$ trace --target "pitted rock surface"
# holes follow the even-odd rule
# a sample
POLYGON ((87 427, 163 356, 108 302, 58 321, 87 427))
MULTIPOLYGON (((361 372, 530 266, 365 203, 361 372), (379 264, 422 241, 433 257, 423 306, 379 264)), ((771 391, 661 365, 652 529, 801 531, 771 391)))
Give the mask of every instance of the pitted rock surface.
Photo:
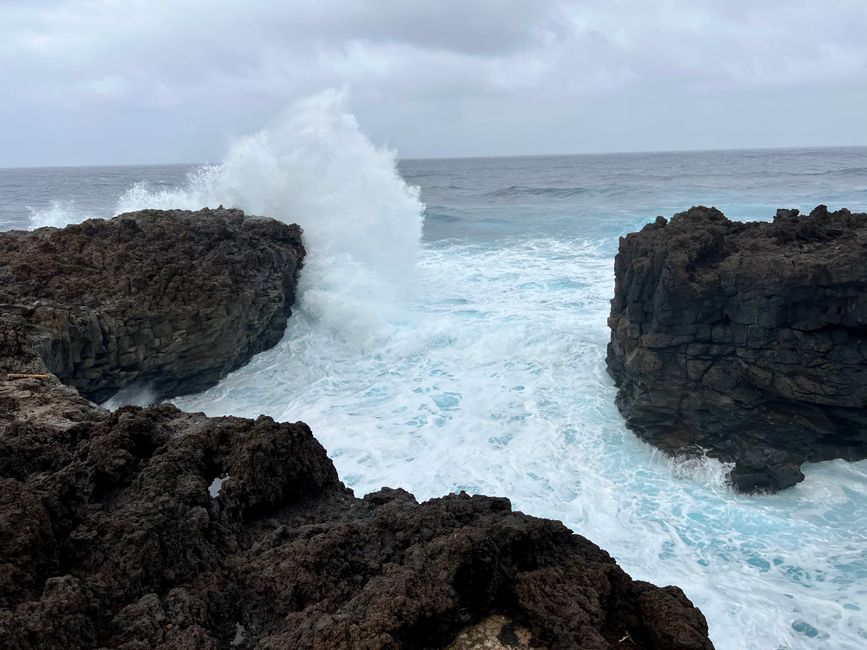
MULTIPOLYGON (((12 234, 1 240, 16 262, 2 265, 4 291, 13 286, 25 307, 0 313, 0 647, 18 650, 33 648, 214 649, 243 648, 352 649, 441 648, 479 634, 479 645, 529 640, 535 647, 711 649, 705 618, 677 587, 658 587, 631 579, 608 554, 561 524, 513 512, 507 499, 457 494, 419 504, 409 492, 385 488, 359 500, 340 482, 335 468, 306 425, 183 413, 170 404, 107 410, 92 403, 49 371, 59 365, 74 385, 81 365, 67 354, 75 342, 136 337, 136 323, 102 331, 114 309, 176 324, 174 313, 206 325, 189 311, 202 297, 188 295, 167 276, 155 284, 153 264, 106 263, 128 276, 101 290, 70 262, 59 281, 21 250, 56 252, 61 242, 77 264, 112 247, 87 241, 164 228, 168 237, 179 223, 160 225, 173 215, 193 229, 189 245, 174 251, 183 261, 201 255, 219 282, 189 271, 211 294, 207 303, 227 306, 223 326, 248 332, 238 346, 250 346, 249 318, 269 329, 280 319, 301 252, 297 229, 227 211, 218 215, 144 213, 110 222, 88 222, 62 236, 55 230, 12 234), (95 316, 100 327, 70 331, 70 313, 95 316), (255 292, 272 286, 270 307, 251 310, 255 292), (497 615, 510 622, 493 630, 489 622, 497 615), (206 243, 216 229, 228 238, 206 243), (134 305, 140 298, 156 315, 134 305), (55 320, 38 317, 46 313, 64 314, 55 320), (210 259, 210 245, 223 251, 210 259)), ((160 368, 154 378, 169 391, 185 385, 191 359, 200 358, 217 375, 239 358, 228 353, 219 362, 189 350, 180 363, 148 365, 161 343, 144 346, 138 369, 160 368)), ((98 394, 127 380, 129 368, 109 354, 91 391, 98 394)), ((96 263, 96 276, 110 275, 96 263)))
POLYGON ((795 210, 779 210, 773 222, 735 222, 713 208, 696 207, 622 238, 615 264, 615 291, 609 323, 612 333, 607 355, 608 368, 618 387, 617 403, 630 429, 669 453, 706 453, 735 464, 731 475, 735 487, 745 491, 782 489, 803 479, 801 463, 838 458, 857 460, 867 457, 867 215, 842 210, 832 213, 822 205, 806 216, 795 210))
MULTIPOLYGON (((677 587, 660 588, 630 579, 607 553, 558 523, 513 512, 507 499, 461 494, 419 503, 405 491, 384 489, 358 500, 338 479, 334 467, 306 425, 182 413, 173 406, 124 407, 112 413, 95 406, 75 422, 46 424, 31 419, 30 405, 45 388, 39 382, 10 391, 0 382, 10 415, 0 421, 0 576, 0 646, 7 648, 432 648, 448 646, 465 629, 494 614, 504 614, 549 648, 711 648, 704 618, 677 587), (207 489, 216 477, 224 477, 216 498, 207 489), (627 635, 637 646, 617 645, 627 635)), ((69 390, 44 397, 80 410, 83 399, 69 390)))
POLYGON ((161 398, 199 391, 215 384, 222 376, 246 363, 252 355, 276 344, 281 338, 294 301, 298 275, 305 254, 299 227, 267 218, 246 216, 239 209, 204 210, 196 212, 148 210, 123 214, 109 220, 90 220, 61 229, 43 228, 30 232, 18 231, 0 232, 0 313, 14 314, 25 320, 29 336, 50 370, 85 396, 100 403, 132 382, 161 398))

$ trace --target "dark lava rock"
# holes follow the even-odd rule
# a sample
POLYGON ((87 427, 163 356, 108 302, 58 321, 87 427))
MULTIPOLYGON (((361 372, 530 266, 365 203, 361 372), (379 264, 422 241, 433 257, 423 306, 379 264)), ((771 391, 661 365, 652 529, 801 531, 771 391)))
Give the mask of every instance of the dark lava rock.
MULTIPOLYGON (((458 494, 419 504, 408 492, 386 488, 358 500, 340 481, 331 461, 305 424, 186 414, 169 404, 141 408, 130 406, 111 412, 93 404, 50 373, 43 358, 46 321, 32 318, 37 309, 0 312, 0 648, 220 649, 233 648, 383 649, 444 647, 466 631, 501 617, 519 639, 531 635, 532 647, 710 649, 705 618, 676 587, 661 588, 629 578, 608 554, 559 523, 512 512, 508 499, 458 494)), ((186 313, 182 287, 175 288, 174 301, 161 302, 136 273, 150 273, 151 265, 123 265, 128 280, 98 295, 69 268, 52 297, 68 307, 81 299, 91 314, 106 314, 117 305, 135 310, 128 293, 145 294, 165 313, 186 313)), ((279 244, 285 228, 270 221, 245 222, 237 212, 219 216, 232 244, 219 244, 249 262, 286 259, 293 274, 298 260, 279 244), (272 230, 278 244, 243 234, 246 228, 272 230)), ((228 261, 223 291, 263 286, 228 261)), ((109 354, 101 372, 102 386, 115 386, 128 367, 109 354)), ((155 379, 177 388, 188 365, 164 364, 155 379)), ((91 222, 86 228, 151 228, 164 215, 148 213, 129 219, 139 226, 114 226, 91 222)), ((11 276, 24 283, 23 233, 4 240, 19 241, 15 275, 4 264, 4 287, 11 276)), ((101 327, 82 330, 70 339, 94 348, 105 335, 101 327)), ((84 251, 87 238, 62 239, 56 230, 35 233, 37 240, 76 242, 84 251)), ((211 300, 227 307, 231 301, 214 285, 211 300)), ((32 283, 34 293, 56 281, 47 275, 32 283)), ((209 366, 218 377, 235 356, 209 366)), ((228 318, 249 318, 249 310, 237 309, 228 318)), ((148 363, 151 347, 145 347, 140 366, 148 363)), ((243 304, 260 304, 255 296, 243 298, 243 304)), ((198 236, 190 251, 207 244, 198 236)), ((512 641, 499 625, 494 634, 512 641)), ((118 335, 135 338, 135 328, 118 335)), ((231 331, 238 324, 220 319, 231 331)))
POLYGON ((214 385, 222 376, 246 363, 252 355, 276 344, 282 336, 294 301, 297 278, 305 255, 300 228, 271 219, 246 216, 239 210, 202 210, 197 212, 148 210, 124 214, 109 220, 90 220, 61 229, 44 228, 31 232, 0 232, 0 313, 17 314, 27 323, 29 336, 52 372, 91 399, 100 403, 131 382, 151 390, 157 399, 198 391, 214 385))
POLYGON ((712 456, 735 463, 731 476, 734 486, 745 491, 782 489, 803 479, 801 463, 838 458, 857 460, 867 457, 867 215, 846 211, 830 212, 822 205, 806 216, 795 210, 779 210, 773 222, 732 222, 714 208, 695 207, 667 221, 663 218, 622 239, 615 263, 616 286, 609 322, 612 332, 606 362, 618 388, 617 403, 631 430, 668 453, 706 451, 712 456))
POLYGON ((405 491, 384 489, 359 500, 341 484, 330 460, 305 425, 183 413, 168 404, 146 408, 124 407, 112 413, 89 404, 69 389, 52 392, 42 380, 0 381, 6 414, 0 422, 0 641, 2 647, 228 648, 233 640, 245 648, 425 648, 446 646, 462 629, 494 613, 506 613, 550 648, 711 648, 704 618, 677 587, 660 588, 630 579, 605 552, 559 523, 512 512, 507 499, 458 494, 420 504, 405 491), (45 423, 39 416, 39 404, 49 399, 64 416, 45 423), (618 645, 628 635, 634 646, 618 645))

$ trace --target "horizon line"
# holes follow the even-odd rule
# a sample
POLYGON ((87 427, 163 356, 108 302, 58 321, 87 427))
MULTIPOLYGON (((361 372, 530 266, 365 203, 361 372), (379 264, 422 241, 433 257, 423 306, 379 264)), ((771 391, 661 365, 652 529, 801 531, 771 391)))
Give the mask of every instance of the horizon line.
MULTIPOLYGON (((419 156, 395 157, 397 163, 405 161, 493 160, 497 159, 611 156, 679 154, 702 153, 745 152, 812 150, 843 149, 867 149, 867 144, 857 144, 855 145, 822 145, 766 147, 749 147, 694 149, 625 150, 617 151, 547 153, 531 154, 515 154, 444 156, 419 156)), ((0 166, 0 171, 13 170, 110 168, 121 167, 156 167, 208 165, 219 164, 213 161, 197 161, 195 162, 165 162, 157 163, 149 162, 45 165, 22 165, 0 166)))

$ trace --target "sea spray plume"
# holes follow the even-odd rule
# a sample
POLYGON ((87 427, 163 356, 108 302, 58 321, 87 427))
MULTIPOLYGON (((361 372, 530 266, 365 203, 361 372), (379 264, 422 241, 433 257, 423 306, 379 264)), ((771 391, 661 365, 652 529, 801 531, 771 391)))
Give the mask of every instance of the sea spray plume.
POLYGON ((117 212, 148 208, 187 208, 216 207, 219 203, 287 221, 298 221, 303 225, 307 242, 314 249, 333 255, 345 254, 378 272, 404 271, 415 262, 421 235, 423 205, 419 201, 417 188, 408 186, 397 173, 394 152, 375 147, 361 131, 355 117, 345 109, 346 94, 330 90, 301 101, 258 133, 240 138, 230 148, 222 163, 199 168, 190 174, 187 186, 178 190, 148 191, 146 186, 136 185, 118 201, 117 212))
POLYGON ((140 183, 129 190, 118 202, 117 212, 147 208, 189 208, 214 207, 221 204, 303 225, 308 252, 307 271, 302 277, 299 300, 300 310, 351 336, 366 338, 383 318, 390 318, 389 310, 396 308, 395 294, 410 288, 420 244, 423 207, 416 188, 406 185, 397 172, 394 152, 375 147, 361 131, 355 117, 346 110, 346 93, 330 90, 301 101, 261 131, 235 141, 221 164, 201 167, 190 174, 187 185, 182 189, 152 191, 140 183))
POLYGON ((71 223, 75 223, 85 218, 84 214, 81 210, 77 209, 73 201, 63 200, 51 200, 49 208, 38 209, 28 206, 29 216, 29 230, 33 230, 41 227, 63 227, 71 223))

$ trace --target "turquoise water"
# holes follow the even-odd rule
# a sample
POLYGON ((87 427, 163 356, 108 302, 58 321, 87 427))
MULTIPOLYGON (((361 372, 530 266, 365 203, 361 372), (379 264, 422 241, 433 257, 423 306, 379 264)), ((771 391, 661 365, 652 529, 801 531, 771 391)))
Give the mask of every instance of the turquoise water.
MULTIPOLYGON (((62 222, 139 207, 195 207, 224 203, 302 223, 310 252, 296 310, 283 341, 205 393, 176 400, 182 408, 308 422, 331 455, 344 481, 360 494, 385 485, 405 487, 423 499, 458 490, 509 496, 515 507, 531 514, 560 519, 607 550, 636 578, 681 586, 706 615, 718 648, 864 648, 867 642, 867 463, 828 462, 805 467, 806 481, 776 496, 737 496, 724 484, 725 467, 712 460, 670 461, 627 432, 613 404, 615 390, 603 367, 613 262, 619 237, 653 219, 701 203, 720 207, 732 218, 769 219, 778 207, 812 208, 819 203, 867 211, 867 148, 455 160, 401 161, 396 175, 391 154, 374 149, 340 107, 321 106, 236 145, 221 165, 185 176, 189 168, 114 168, 115 180, 91 192, 88 171, 0 170, 0 201, 6 226, 62 222), (10 211, 9 175, 16 177, 19 208, 10 211)), ((146 386, 125 395, 134 401, 146 386)))

